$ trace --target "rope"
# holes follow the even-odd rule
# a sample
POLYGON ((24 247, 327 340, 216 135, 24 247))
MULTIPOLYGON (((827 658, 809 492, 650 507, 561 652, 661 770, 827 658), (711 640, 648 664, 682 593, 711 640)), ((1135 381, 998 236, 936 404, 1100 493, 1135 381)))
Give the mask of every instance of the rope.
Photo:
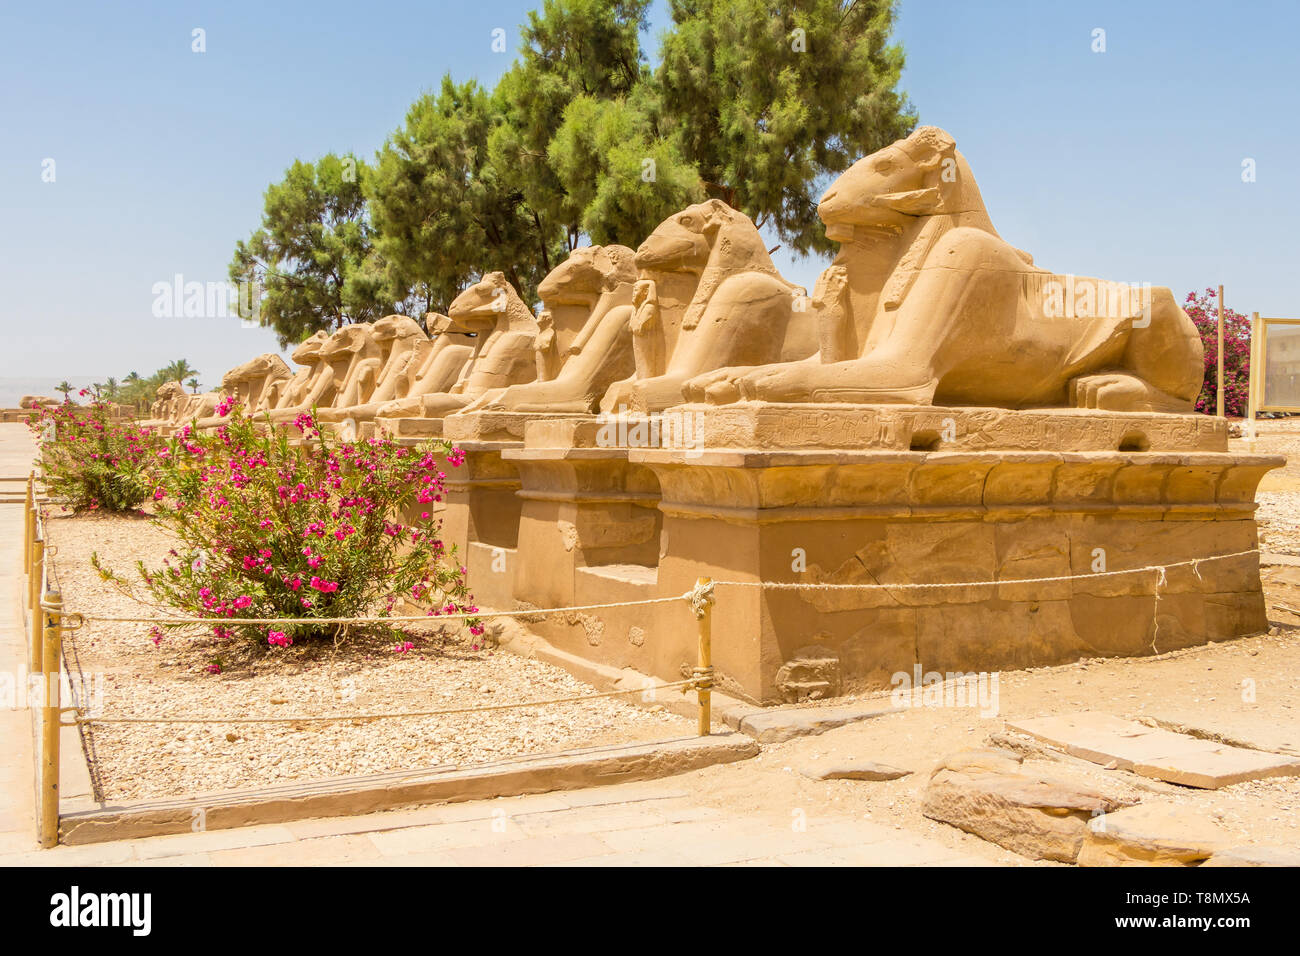
POLYGON ((1157 586, 1165 586, 1165 570, 1189 565, 1196 569, 1202 563, 1246 556, 1261 553, 1259 548, 1238 552, 1193 559, 1162 565, 1150 565, 1131 569, 1029 578, 984 580, 980 581, 933 583, 902 582, 898 583, 827 583, 817 582, 795 583, 752 581, 718 581, 713 584, 740 587, 762 587, 768 589, 799 589, 814 588, 826 590, 896 590, 981 587, 1057 582, 1090 579, 1155 572, 1159 574, 1157 586))
MULTIPOLYGON (((510 611, 484 611, 444 615, 395 616, 387 617, 347 617, 343 618, 309 617, 294 618, 286 617, 260 618, 229 617, 211 618, 159 617, 137 617, 84 614, 80 612, 64 612, 65 616, 78 618, 83 622, 141 623, 203 625, 341 624, 441 622, 446 621, 491 618, 525 617, 675 602, 692 600, 693 591, 681 595, 640 600, 544 609, 529 609, 510 611)), ((42 604, 42 609, 53 610, 42 604)))
POLYGON ((540 701, 490 705, 442 710, 406 712, 386 712, 374 714, 243 718, 100 718, 83 716, 79 707, 75 724, 130 724, 153 723, 178 724, 224 724, 368 721, 397 718, 440 716, 487 712, 571 703, 679 687, 688 689, 698 683, 695 677, 679 681, 643 687, 540 701))
POLYGON ((159 616, 143 617, 88 614, 57 609, 42 603, 41 610, 60 610, 75 623, 139 623, 181 625, 361 624, 379 622, 394 623, 437 622, 489 618, 506 618, 539 616, 688 601, 696 617, 702 617, 707 607, 715 603, 715 586, 720 585, 787 590, 814 588, 825 590, 912 590, 1000 586, 1086 580, 1154 572, 1158 574, 1157 589, 1166 585, 1166 570, 1191 565, 1200 580, 1199 566, 1203 563, 1260 554, 1257 548, 1238 552, 1186 560, 1165 565, 1151 565, 1128 569, 1080 574, 958 582, 840 583, 818 582, 708 581, 681 595, 640 600, 544 609, 525 609, 510 611, 485 611, 458 614, 378 617, 284 617, 262 618, 225 617, 214 618, 159 616))
POLYGON ((695 588, 686 595, 692 606, 692 610, 696 619, 703 619, 709 607, 716 603, 714 582, 710 579, 698 582, 695 588))

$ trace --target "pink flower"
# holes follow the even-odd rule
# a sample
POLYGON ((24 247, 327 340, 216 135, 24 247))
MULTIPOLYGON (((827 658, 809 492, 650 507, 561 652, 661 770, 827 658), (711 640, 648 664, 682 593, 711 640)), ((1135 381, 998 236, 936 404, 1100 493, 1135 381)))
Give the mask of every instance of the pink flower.
POLYGON ((241 609, 246 608, 252 604, 252 598, 246 595, 241 595, 234 600, 233 605, 236 609, 241 609))
POLYGON ((282 647, 286 647, 292 644, 292 638, 288 636, 285 632, 272 630, 268 632, 268 644, 282 647))

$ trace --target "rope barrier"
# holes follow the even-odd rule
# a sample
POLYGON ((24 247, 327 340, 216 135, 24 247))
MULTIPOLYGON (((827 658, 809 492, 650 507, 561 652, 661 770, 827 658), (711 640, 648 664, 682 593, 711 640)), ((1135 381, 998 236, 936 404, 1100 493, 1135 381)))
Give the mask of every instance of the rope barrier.
POLYGON ((696 686, 698 679, 693 677, 679 681, 623 690, 545 700, 428 711, 396 712, 356 715, 285 716, 250 718, 136 718, 132 717, 110 718, 86 717, 82 708, 76 708, 78 715, 73 724, 130 724, 153 723, 178 724, 225 724, 372 721, 392 718, 442 716, 530 708, 585 701, 680 687, 686 689, 696 686))
MULTIPOLYGON (((1007 586, 1097 579, 1155 572, 1158 576, 1156 589, 1167 586, 1167 569, 1189 566, 1200 580, 1200 564, 1260 554, 1259 548, 1237 552, 1192 559, 1161 565, 1149 565, 1135 568, 1079 574, 956 582, 840 583, 821 582, 709 581, 681 595, 621 602, 505 611, 484 611, 443 615, 403 615, 384 617, 270 617, 260 618, 226 617, 213 618, 158 616, 143 617, 93 614, 63 611, 72 628, 85 623, 135 623, 177 625, 343 624, 440 622, 473 619, 530 617, 687 601, 699 619, 715 601, 715 586, 722 585, 736 587, 759 587, 775 590, 796 590, 814 588, 821 590, 919 590, 1007 586)), ((43 611, 51 609, 42 604, 43 611)))
POLYGON ((1191 565, 1199 578, 1199 564, 1262 553, 1258 548, 1238 552, 1193 559, 1162 565, 1151 565, 1130 569, 1028 578, 984 580, 980 581, 923 583, 911 582, 889 583, 833 583, 813 582, 717 581, 713 584, 740 587, 762 587, 766 589, 789 590, 813 588, 825 590, 900 590, 983 587, 1059 582, 1158 572, 1157 587, 1163 587, 1167 582, 1165 575, 1167 569, 1191 565))
POLYGON ((204 625, 339 624, 443 622, 447 621, 492 618, 537 616, 695 600, 693 591, 681 595, 640 600, 544 609, 526 609, 510 611, 485 611, 444 615, 422 615, 379 617, 347 617, 343 618, 311 617, 294 618, 286 617, 260 618, 229 617, 211 618, 161 617, 138 617, 85 614, 81 612, 64 612, 66 617, 85 623, 99 622, 204 625))

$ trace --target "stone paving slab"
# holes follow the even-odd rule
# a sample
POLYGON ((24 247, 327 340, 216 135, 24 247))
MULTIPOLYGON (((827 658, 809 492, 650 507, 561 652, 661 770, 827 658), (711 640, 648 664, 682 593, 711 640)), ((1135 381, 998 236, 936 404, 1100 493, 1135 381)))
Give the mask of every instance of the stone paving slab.
POLYGON ((1217 713, 1211 718, 1192 707, 1178 707, 1162 703, 1159 712, 1143 715, 1142 721, 1165 730, 1246 749, 1270 752, 1300 758, 1300 730, 1293 724, 1264 723, 1254 716, 1237 713, 1217 713))
POLYGON ((689 793, 665 783, 625 784, 564 794, 582 805, 565 806, 552 794, 499 799, 275 825, 163 836, 0 855, 0 865, 211 866, 473 866, 900 865, 971 865, 985 862, 898 829, 847 816, 809 818, 799 829, 780 815, 732 814, 696 803, 689 793))
POLYGON ((1151 727, 1101 712, 1086 711, 1079 713, 1006 722, 1007 729, 1028 735, 1053 745, 1072 755, 1103 765, 1131 771, 1140 775, 1198 788, 1215 789, 1246 781, 1271 777, 1300 775, 1300 760, 1277 754, 1245 749, 1151 727))
MULTIPOLYGON (((23 709, 0 709, 0 795, 0 854, 24 854, 37 851, 35 792, 34 711, 23 709)), ((14 505, 0 506, 0 600, 6 605, 0 613, 0 667, 16 681, 26 676, 27 654, 27 635, 23 610, 22 539, 23 507, 14 505)), ((4 447, 5 474, 18 474, 25 470, 12 462, 11 443, 6 440, 4 447)), ((25 424, 6 428, 26 430, 25 424)))
POLYGON ((753 737, 761 743, 776 743, 802 736, 817 735, 847 724, 901 711, 899 707, 877 701, 842 706, 830 707, 776 708, 748 715, 739 721, 739 731, 753 737))
POLYGON ((601 747, 510 760, 459 770, 429 769, 296 782, 253 790, 198 794, 186 798, 145 801, 65 814, 61 822, 62 839, 68 845, 188 832, 200 810, 208 830, 293 821, 315 816, 346 815, 433 802, 464 801, 507 794, 534 793, 589 787, 606 783, 653 779, 756 756, 759 746, 746 735, 728 732, 652 743, 601 747))

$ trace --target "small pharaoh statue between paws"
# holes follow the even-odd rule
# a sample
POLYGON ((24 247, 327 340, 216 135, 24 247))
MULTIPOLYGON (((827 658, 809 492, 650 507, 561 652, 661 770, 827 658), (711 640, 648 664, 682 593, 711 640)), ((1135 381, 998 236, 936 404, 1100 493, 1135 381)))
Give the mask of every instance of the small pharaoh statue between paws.
POLYGON ((552 314, 550 310, 541 310, 537 316, 539 330, 535 342, 535 356, 538 382, 546 382, 554 380, 559 371, 562 361, 558 352, 552 314))

